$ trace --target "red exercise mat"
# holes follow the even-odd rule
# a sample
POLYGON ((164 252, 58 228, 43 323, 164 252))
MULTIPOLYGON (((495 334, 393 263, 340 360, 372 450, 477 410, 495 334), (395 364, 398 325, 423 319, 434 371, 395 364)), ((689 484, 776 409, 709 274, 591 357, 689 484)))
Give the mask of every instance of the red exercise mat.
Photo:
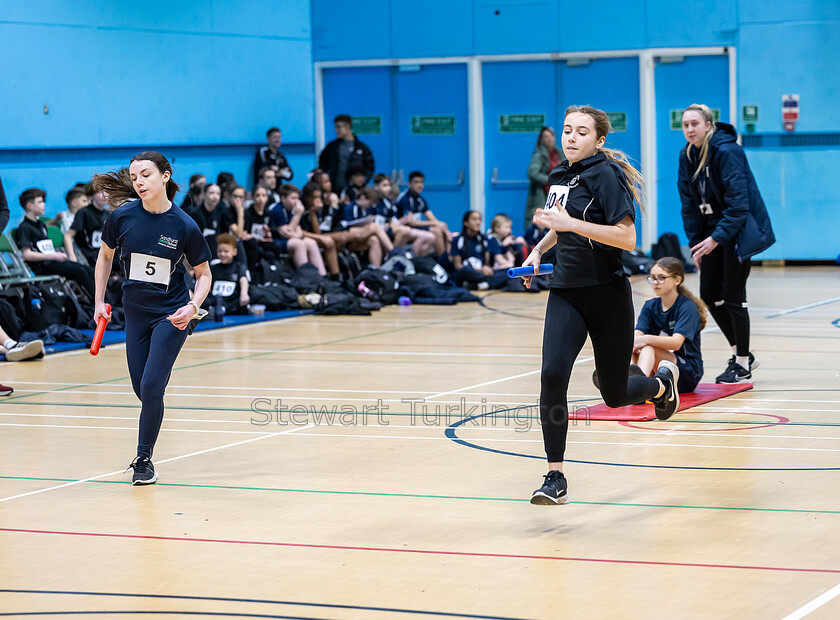
MULTIPOLYGON (((570 420, 621 421, 647 421, 656 419, 653 404, 633 405, 616 408, 611 408, 602 403, 591 407, 577 409, 569 412, 570 420)), ((694 392, 680 394, 681 401, 679 411, 681 411, 739 393, 753 388, 753 384, 749 383, 729 384, 706 384, 700 383, 694 392)))

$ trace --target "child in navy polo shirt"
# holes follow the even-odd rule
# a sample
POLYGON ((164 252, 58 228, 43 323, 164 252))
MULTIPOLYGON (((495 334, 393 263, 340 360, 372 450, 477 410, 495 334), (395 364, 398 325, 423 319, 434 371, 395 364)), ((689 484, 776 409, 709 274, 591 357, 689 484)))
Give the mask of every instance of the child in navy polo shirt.
POLYGON ((350 167, 346 173, 346 184, 341 193, 340 200, 345 205, 355 201, 358 197, 362 190, 366 185, 366 175, 364 169, 357 167, 350 167))
POLYGON ((683 262, 678 258, 666 257, 659 260, 651 269, 648 280, 656 297, 645 302, 636 324, 632 359, 637 368, 631 367, 631 372, 652 377, 661 360, 669 360, 679 367, 678 391, 682 393, 694 391, 704 373, 704 369, 701 351, 701 331, 706 325, 708 310, 705 304, 691 293, 684 285, 685 275, 683 262))
POLYGON ((453 240, 450 253, 452 263, 455 269, 454 275, 456 284, 470 288, 486 289, 502 284, 507 277, 505 273, 498 274, 493 271, 487 238, 482 233, 482 223, 481 214, 476 211, 466 211, 462 218, 463 227, 460 235, 453 240))
POLYGON ((321 276, 326 276, 327 272, 317 243, 314 239, 304 237, 300 224, 304 209, 299 197, 300 191, 295 185, 287 184, 280 187, 280 202, 273 207, 270 212, 271 224, 271 231, 276 234, 274 242, 283 251, 288 251, 292 258, 293 264, 298 267, 307 262, 313 263, 321 276))
POLYGON ((501 269, 507 269, 520 265, 526 256, 524 252, 525 240, 521 237, 514 237, 512 233, 512 219, 503 212, 495 216, 491 222, 491 231, 488 236, 489 250, 494 270, 501 269))
POLYGON ((94 188, 107 191, 111 205, 117 207, 106 220, 96 269, 95 322, 101 317, 111 320, 103 301, 114 254, 118 256, 124 275, 123 291, 126 337, 126 354, 132 386, 141 403, 137 456, 129 467, 134 469, 132 482, 136 485, 153 484, 158 478, 151 459, 164 416, 164 392, 176 359, 186 339, 190 323, 200 315, 199 308, 211 289, 210 251, 205 238, 195 222, 172 202, 179 188, 171 177, 171 164, 158 152, 143 152, 131 159, 128 178, 121 172, 94 176, 94 188), (185 281, 185 260, 193 267, 195 278, 195 287, 192 299, 185 281))
POLYGON ((25 217, 15 232, 16 242, 22 253, 23 258, 36 275, 59 275, 75 281, 93 298, 95 288, 93 269, 86 265, 82 265, 70 259, 68 255, 61 251, 57 251, 49 237, 46 226, 39 218, 44 214, 46 191, 31 187, 20 194, 19 201, 25 212, 25 217))
POLYGON ((380 173, 374 176, 374 188, 378 195, 378 200, 372 208, 375 222, 387 231, 395 246, 400 246, 411 243, 414 256, 424 256, 432 253, 434 249, 435 237, 433 233, 419 228, 413 228, 400 222, 399 217, 399 211, 391 196, 392 186, 390 180, 387 175, 380 173))
POLYGON ((401 222, 412 227, 427 229, 435 235, 434 250, 437 257, 444 254, 453 237, 445 222, 436 218, 425 199, 421 194, 424 187, 424 176, 422 172, 414 171, 409 174, 409 187, 398 196, 396 200, 401 222))

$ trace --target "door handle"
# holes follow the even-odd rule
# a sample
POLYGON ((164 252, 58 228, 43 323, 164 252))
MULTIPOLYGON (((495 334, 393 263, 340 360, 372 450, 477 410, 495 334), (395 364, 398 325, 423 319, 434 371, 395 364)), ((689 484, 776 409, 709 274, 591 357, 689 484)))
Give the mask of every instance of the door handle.
POLYGON ((460 187, 464 185, 465 177, 465 172, 462 168, 458 173, 457 181, 452 183, 428 183, 424 184, 424 189, 428 188, 435 189, 441 189, 456 188, 460 187))
POLYGON ((491 185, 516 186, 526 186, 531 182, 528 180, 503 180, 498 178, 498 168, 494 168, 492 171, 491 180, 491 185))

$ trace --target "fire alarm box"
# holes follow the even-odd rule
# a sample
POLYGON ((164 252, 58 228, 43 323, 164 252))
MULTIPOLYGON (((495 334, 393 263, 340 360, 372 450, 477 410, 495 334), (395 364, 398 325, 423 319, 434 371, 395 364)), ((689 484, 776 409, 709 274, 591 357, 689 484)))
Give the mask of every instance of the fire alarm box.
POLYGON ((799 120, 799 94, 786 94, 782 96, 782 118, 783 126, 786 131, 794 131, 796 122, 799 120))

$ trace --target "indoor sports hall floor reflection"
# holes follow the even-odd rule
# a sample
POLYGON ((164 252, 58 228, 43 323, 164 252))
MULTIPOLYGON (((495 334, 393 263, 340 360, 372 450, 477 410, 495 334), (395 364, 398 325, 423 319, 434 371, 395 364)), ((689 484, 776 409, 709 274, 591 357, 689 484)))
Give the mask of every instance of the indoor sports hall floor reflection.
MULTIPOLYGON (((835 268, 755 268, 749 282, 754 349, 762 365, 755 373, 755 389, 678 414, 667 422, 577 422, 571 426, 567 468, 572 503, 562 507, 531 506, 527 500, 546 470, 536 409, 545 294, 487 294, 479 305, 389 307, 370 317, 304 317, 193 335, 180 356, 166 393, 167 412, 154 460, 161 479, 152 487, 132 487, 123 471, 135 454, 138 404, 128 381, 123 346, 110 346, 94 358, 83 352, 49 356, 39 363, 2 364, 2 381, 15 387, 15 394, 0 401, 0 612, 7 614, 73 612, 128 614, 338 618, 394 617, 580 618, 781 618, 812 606, 811 619, 840 617, 840 597, 812 603, 840 584, 840 284, 835 268)), ((569 404, 581 407, 601 402, 590 379, 594 364, 587 344, 573 374, 569 404)), ((707 383, 722 369, 730 352, 714 323, 702 334, 707 383)), ((634 278, 637 311, 649 294, 645 280, 634 278)))

